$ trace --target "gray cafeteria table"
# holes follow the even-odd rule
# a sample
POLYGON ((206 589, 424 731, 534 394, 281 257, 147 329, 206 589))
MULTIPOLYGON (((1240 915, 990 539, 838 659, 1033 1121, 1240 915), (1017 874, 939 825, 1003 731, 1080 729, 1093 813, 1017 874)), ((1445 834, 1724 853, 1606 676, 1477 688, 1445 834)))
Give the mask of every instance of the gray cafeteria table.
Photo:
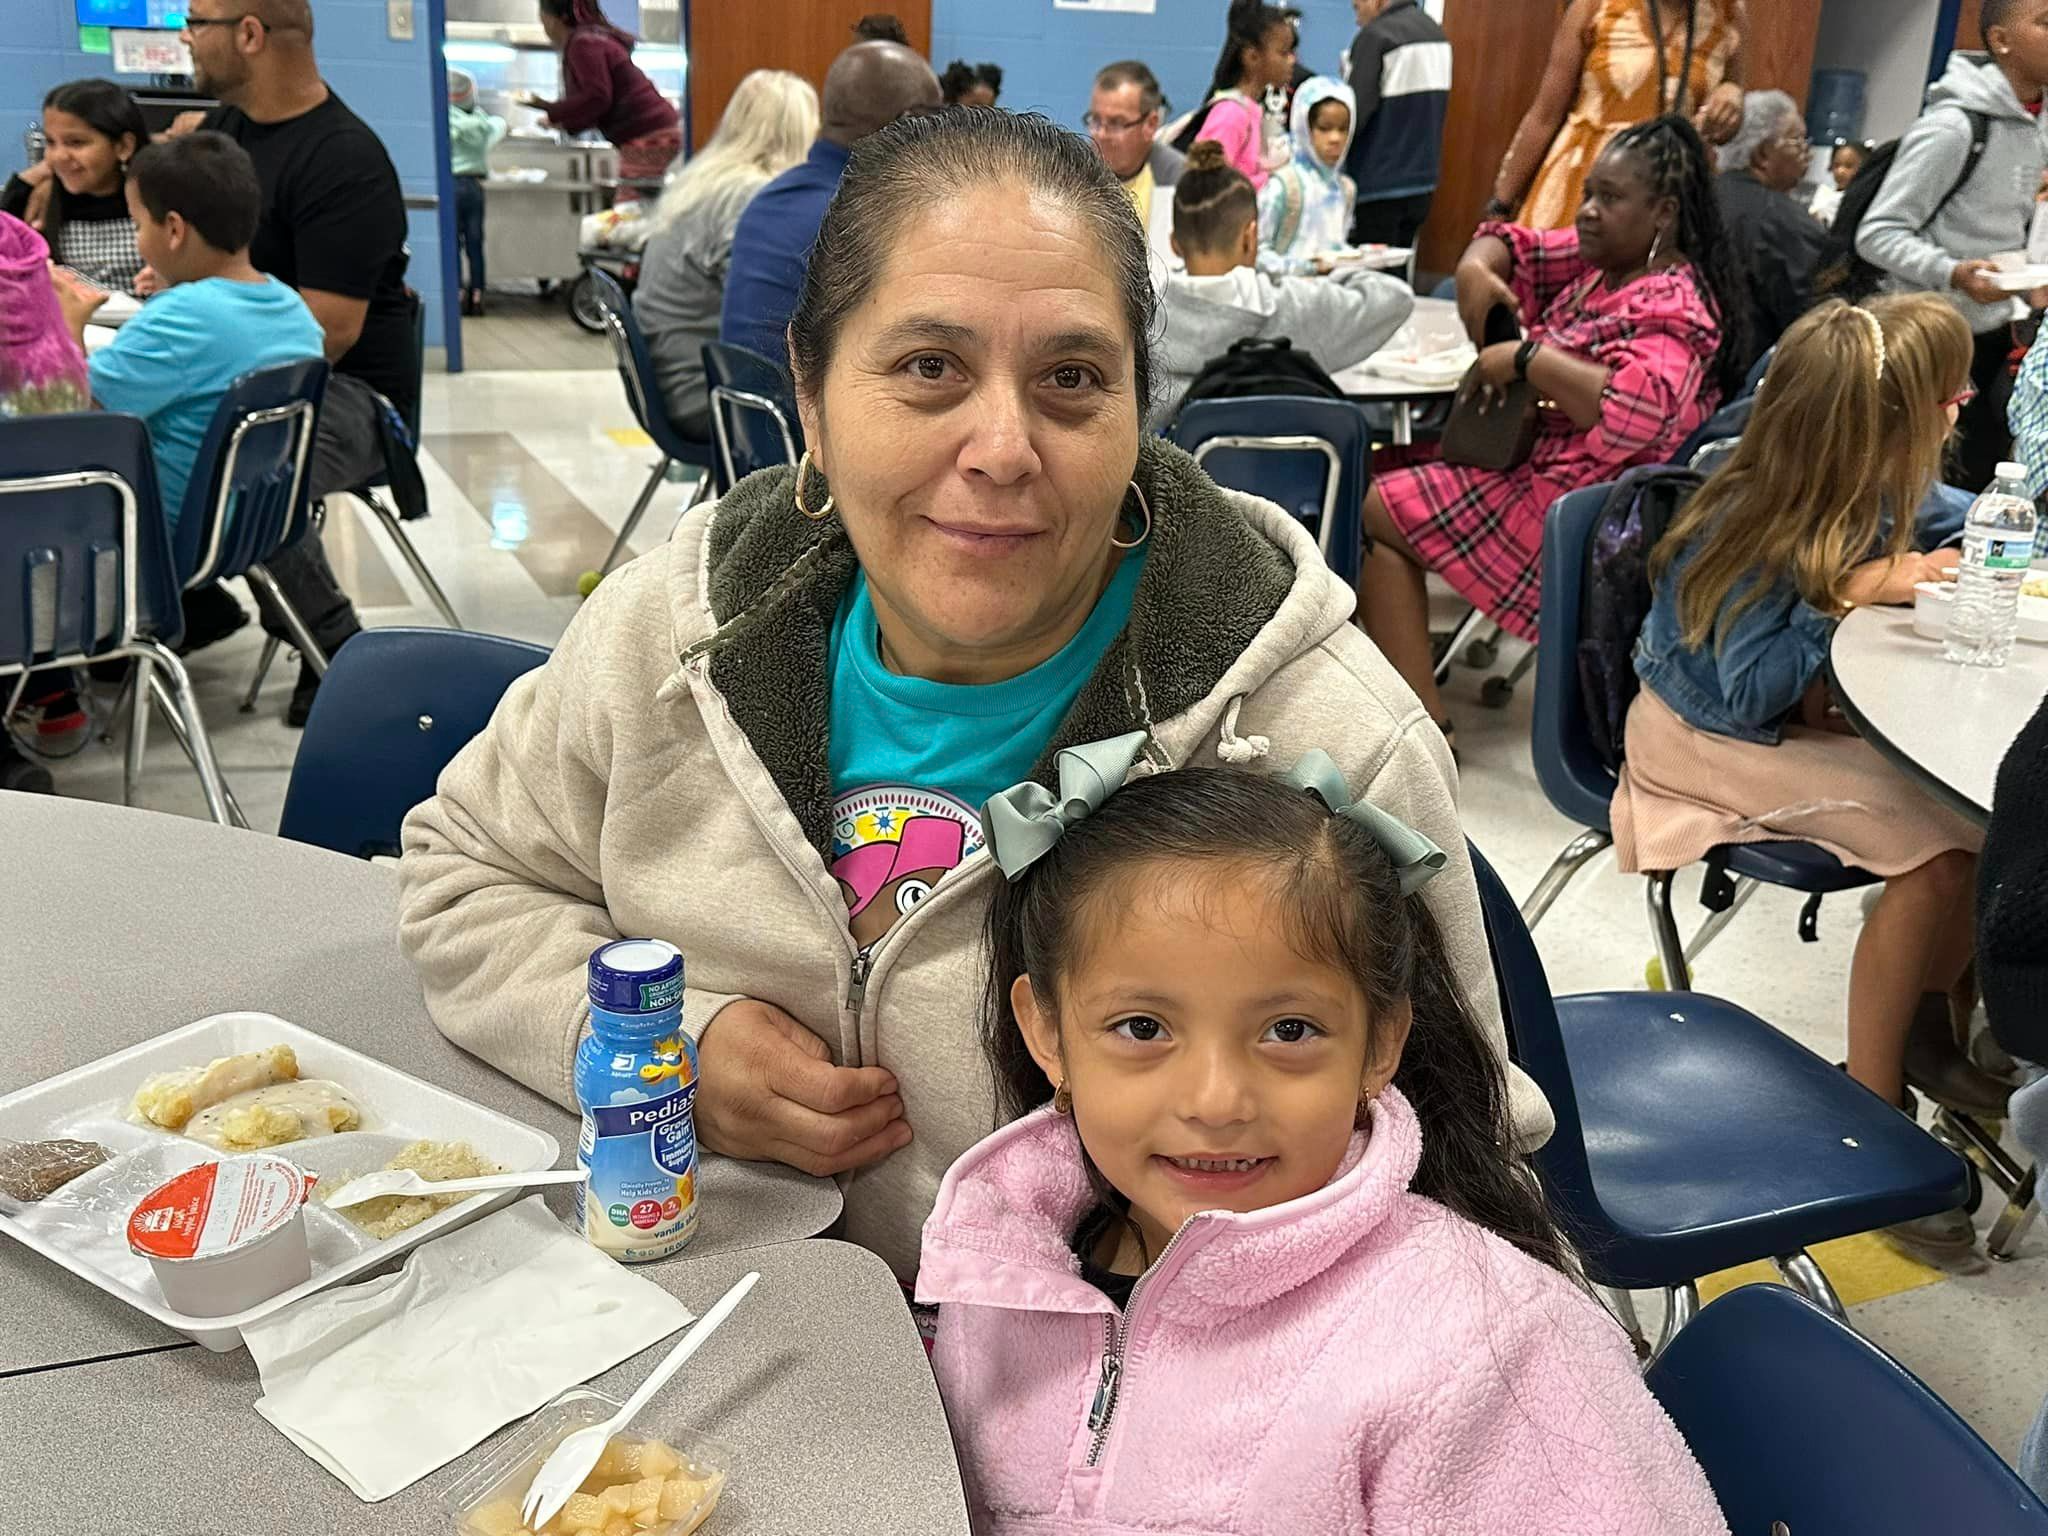
MULTIPOLYGON (((657 1427, 666 1404, 687 1422, 729 1443, 736 1454, 730 1485, 702 1536, 965 1536, 969 1528, 947 1424, 909 1312, 887 1267, 865 1250, 829 1240, 787 1244, 643 1269, 700 1315, 740 1274, 758 1269, 762 1281, 649 1412, 657 1427)), ((216 1355, 194 1348, 0 1380, 0 1529, 51 1536, 303 1536, 310 1532, 400 1536, 454 1536, 439 1493, 481 1453, 473 1452, 380 1504, 365 1505, 251 1409, 260 1387, 246 1351, 216 1355)), ((666 1353, 666 1343, 643 1352, 593 1383, 622 1399, 666 1353)))
POLYGON ((1830 647, 1829 670, 1845 715, 1865 739, 1937 800, 1982 826, 1990 817, 1997 769, 2016 737, 2048 695, 2048 645, 2016 640, 2006 667, 1988 670, 1945 661, 1940 641, 1916 633, 1911 609, 1870 607, 1854 610, 1837 628, 1830 647))
MULTIPOLYGON (((1417 402, 1454 396, 1459 382, 1442 385, 1425 385, 1393 378, 1375 371, 1373 357, 1331 375, 1348 399, 1361 403, 1390 403, 1392 407, 1392 436, 1395 446, 1410 446, 1413 441, 1413 408, 1417 402)), ((1407 327, 1434 352, 1462 345, 1466 340, 1454 301, 1418 296, 1407 327)), ((1383 351, 1394 349, 1392 341, 1383 351)))
MULTIPOLYGON (((552 1134, 561 1146, 560 1167, 574 1162, 577 1118, 450 1044, 430 1023, 416 980, 395 942, 395 871, 279 838, 191 819, 78 801, 0 792, 0 934, 6 937, 9 976, 0 1003, 0 1096, 195 1019, 232 1009, 270 1012, 552 1134)), ((8 1239, 0 1238, 0 1399, 15 1385, 7 1376, 123 1353, 181 1346, 184 1339, 8 1239)), ((707 1156, 702 1167, 703 1218, 688 1254, 698 1257, 813 1236, 836 1222, 842 1205, 836 1185, 783 1167, 707 1156)), ((570 1210, 575 1194, 558 1187, 548 1197, 558 1214, 570 1210)))

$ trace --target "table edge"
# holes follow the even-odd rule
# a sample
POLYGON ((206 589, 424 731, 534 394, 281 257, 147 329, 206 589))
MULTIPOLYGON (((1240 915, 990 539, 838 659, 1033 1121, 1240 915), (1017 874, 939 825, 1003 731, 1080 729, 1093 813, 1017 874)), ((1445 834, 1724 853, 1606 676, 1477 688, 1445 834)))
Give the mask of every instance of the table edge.
POLYGON ((1981 828, 1987 826, 1992 812, 1926 768, 1883 733, 1855 703, 1849 691, 1842 684, 1835 667, 1835 650, 1850 619, 1845 619, 1831 636, 1825 667, 1831 691, 1841 706, 1845 716, 1861 736, 1910 780, 1946 808, 1981 828))

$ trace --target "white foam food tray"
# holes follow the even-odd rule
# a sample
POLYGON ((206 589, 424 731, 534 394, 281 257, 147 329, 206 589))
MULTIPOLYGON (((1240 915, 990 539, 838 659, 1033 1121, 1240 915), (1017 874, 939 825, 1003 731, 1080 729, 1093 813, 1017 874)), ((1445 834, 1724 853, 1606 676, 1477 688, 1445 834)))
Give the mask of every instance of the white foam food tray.
POLYGON ((523 1194, 518 1189, 479 1194, 381 1241, 323 1205, 319 1194, 385 1165, 406 1144, 421 1139, 464 1142, 505 1170, 523 1172, 553 1168, 560 1149, 554 1137, 272 1015, 237 1011, 203 1019, 0 1098, 0 1137, 23 1141, 70 1138, 99 1143, 116 1155, 112 1160, 14 1215, 0 1209, 0 1231, 166 1326, 217 1352, 239 1348, 242 1329, 306 1296, 384 1265, 410 1248, 477 1219, 523 1194), (311 1279, 242 1312, 220 1317, 195 1318, 169 1307, 146 1260, 128 1251, 125 1205, 185 1169, 222 1155, 209 1146, 141 1122, 130 1111, 135 1090, 149 1077, 280 1043, 296 1052, 301 1079, 330 1079, 348 1092, 362 1111, 361 1129, 280 1146, 270 1151, 320 1177, 305 1213, 313 1270, 311 1279))

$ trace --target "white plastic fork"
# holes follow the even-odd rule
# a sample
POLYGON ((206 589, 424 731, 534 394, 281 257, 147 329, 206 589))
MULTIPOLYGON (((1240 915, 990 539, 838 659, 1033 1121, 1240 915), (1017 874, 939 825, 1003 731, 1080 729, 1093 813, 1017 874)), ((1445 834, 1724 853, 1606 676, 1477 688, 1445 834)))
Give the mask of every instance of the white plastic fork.
POLYGON ((440 1195, 582 1182, 587 1176, 587 1170, 580 1167, 564 1170, 542 1170, 482 1175, 432 1182, 413 1170, 384 1170, 363 1175, 340 1188, 324 1202, 329 1209, 340 1209, 382 1197, 398 1195, 440 1195))
POLYGON ((760 1278, 758 1272, 749 1272, 731 1287, 690 1329, 616 1414, 603 1423, 578 1430, 565 1439, 540 1466, 522 1502, 522 1523, 530 1530, 537 1530, 560 1511, 594 1468, 612 1437, 622 1431, 734 1310, 760 1278))

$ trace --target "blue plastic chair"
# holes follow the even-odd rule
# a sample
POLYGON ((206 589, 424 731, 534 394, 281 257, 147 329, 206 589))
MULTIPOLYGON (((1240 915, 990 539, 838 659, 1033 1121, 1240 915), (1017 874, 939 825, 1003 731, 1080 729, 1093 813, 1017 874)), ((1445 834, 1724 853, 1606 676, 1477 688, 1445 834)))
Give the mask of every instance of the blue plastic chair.
POLYGON ((636 421, 652 440, 662 456, 640 492, 599 572, 606 575, 615 565, 673 463, 681 463, 701 470, 683 512, 709 497, 715 456, 713 443, 681 437, 668 416, 657 370, 633 309, 616 278, 594 265, 586 270, 613 349, 615 362, 636 421))
POLYGON ((1217 483, 1273 501, 1310 528, 1330 569, 1355 589, 1360 576, 1362 504, 1369 485, 1370 435, 1364 415, 1351 403, 1314 397, 1259 396, 1193 402, 1182 408, 1168 433, 1217 483))
MULTIPOLYGON (((1619 778, 1598 754, 1581 695, 1577 654, 1583 616, 1587 552, 1610 488, 1604 485, 1569 493, 1551 508, 1543 532, 1542 606, 1547 643, 1539 651, 1531 749, 1538 782, 1555 809, 1584 828, 1557 857, 1522 907, 1524 918, 1533 928, 1583 864, 1612 844, 1609 806, 1619 778)), ((1648 875, 1651 924, 1664 984, 1682 991, 1691 985, 1689 964, 1726 925, 1761 882, 1786 887, 1814 897, 1875 884, 1880 878, 1862 869, 1843 865, 1835 856, 1808 842, 1785 841, 1726 845, 1710 851, 1702 898, 1711 910, 1689 945, 1682 940, 1671 906, 1672 870, 1648 875)))
POLYGON ((1646 1383, 1672 1418, 1703 1468, 1730 1528, 1740 1534, 1785 1531, 1794 1536, 1923 1536, 1938 1531, 1974 1536, 2045 1536, 2048 1508, 1952 1409, 1888 1355, 1803 1298, 1778 1286, 1740 1287, 1712 1303, 1646 1372, 1646 1383))
POLYGON ((709 343, 701 349, 717 452, 716 491, 723 496, 738 480, 759 469, 797 463, 803 447, 803 432, 790 381, 777 363, 749 349, 733 344, 709 343))
POLYGON ((1754 393, 1749 393, 1720 407, 1673 454, 1669 462, 1711 473, 1743 434, 1755 404, 1754 393))
POLYGON ((486 725, 510 683, 548 660, 546 647, 469 631, 395 627, 365 630, 340 651, 315 700, 292 770, 278 834, 356 857, 398 853, 400 825, 410 809, 433 795, 442 768, 486 725))
MULTIPOLYGON (((87 412, 0 420, 0 721, 10 714, 29 673, 122 658, 135 661, 138 698, 155 698, 194 764, 211 816, 226 826, 238 823, 198 708, 187 671, 172 648, 182 635, 181 587, 160 502, 152 448, 142 421, 124 414, 87 412)), ((131 788, 139 769, 141 742, 130 732, 126 782, 131 788)))
POLYGON ((1742 1008, 1702 994, 1630 991, 1553 997, 1531 934, 1497 875, 1475 849, 1472 854, 1512 1056, 1545 1093, 1556 1119, 1556 1131, 1533 1160, 1596 1285, 1627 1291, 1658 1289, 1666 1294, 1664 1343, 1696 1313, 1698 1277, 1768 1258, 1794 1286, 1839 1316, 1843 1307, 1807 1251, 1813 1244, 1952 1209, 1969 1187, 1963 1160, 1842 1072, 1742 1008))

